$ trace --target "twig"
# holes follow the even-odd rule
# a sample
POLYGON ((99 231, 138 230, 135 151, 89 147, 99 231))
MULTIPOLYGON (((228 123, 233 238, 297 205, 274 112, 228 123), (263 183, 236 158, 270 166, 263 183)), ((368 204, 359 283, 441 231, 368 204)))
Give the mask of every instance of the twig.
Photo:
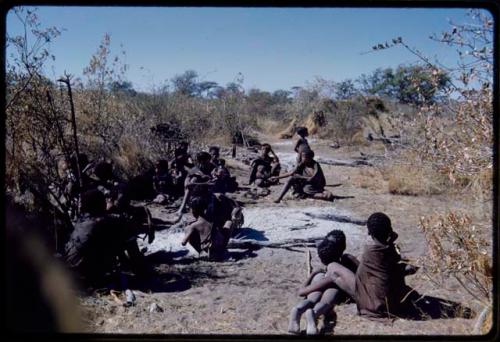
POLYGON ((309 248, 305 246, 306 250, 306 261, 307 277, 309 277, 311 275, 312 271, 311 258, 311 254, 309 248))

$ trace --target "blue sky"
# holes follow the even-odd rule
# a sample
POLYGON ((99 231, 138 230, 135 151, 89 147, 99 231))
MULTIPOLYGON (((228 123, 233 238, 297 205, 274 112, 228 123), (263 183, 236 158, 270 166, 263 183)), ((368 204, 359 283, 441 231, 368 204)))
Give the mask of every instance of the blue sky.
MULTIPOLYGON (((432 58, 435 56, 448 65, 455 65, 457 57, 453 49, 434 42, 428 38, 430 34, 449 30, 449 19, 458 22, 467 22, 466 9, 385 9, 333 8, 329 9, 299 8, 209 8, 113 7, 42 7, 37 12, 43 26, 55 26, 66 29, 50 47, 57 60, 46 69, 49 77, 58 77, 65 71, 80 76, 105 33, 110 33, 112 53, 119 54, 121 43, 126 53, 125 61, 129 66, 126 76, 136 89, 147 90, 188 69, 196 70, 203 80, 215 81, 223 85, 234 80, 239 72, 243 74, 245 88, 257 87, 264 90, 289 89, 294 86, 302 86, 318 77, 338 81, 368 73, 379 67, 395 67, 400 64, 413 63, 418 59, 400 47, 369 54, 362 54, 376 44, 400 36, 411 46, 416 47, 432 58)), ((7 33, 13 35, 20 32, 20 24, 10 12, 7 17, 7 33)))

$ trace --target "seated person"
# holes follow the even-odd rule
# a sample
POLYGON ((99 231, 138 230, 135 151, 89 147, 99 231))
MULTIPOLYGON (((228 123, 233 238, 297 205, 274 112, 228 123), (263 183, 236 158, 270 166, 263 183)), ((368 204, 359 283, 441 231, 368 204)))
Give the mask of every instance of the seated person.
POLYGON ((174 158, 171 163, 170 168, 172 178, 173 188, 173 192, 177 197, 183 195, 184 191, 184 183, 189 169, 193 167, 194 165, 193 161, 190 154, 188 153, 189 143, 184 141, 179 144, 179 145, 174 151, 174 158))
POLYGON ((278 198, 273 202, 279 203, 291 187, 293 187, 294 193, 303 198, 309 197, 315 199, 327 200, 329 201, 333 200, 333 194, 325 189, 326 181, 324 174, 319 163, 314 160, 314 152, 311 150, 302 151, 302 162, 291 172, 278 177, 271 177, 271 182, 282 178, 291 177, 285 184, 278 198))
MULTIPOLYGON (((333 308, 334 305, 348 298, 331 283, 331 286, 321 291, 315 291, 307 294, 306 298, 297 304, 290 312, 289 326, 288 331, 295 334, 300 333, 300 318, 303 313, 306 312, 307 327, 306 331, 308 335, 317 334, 316 321, 319 316, 328 314, 333 308)), ((323 264, 326 266, 332 262, 336 262, 350 269, 355 273, 358 262, 354 256, 347 254, 343 254, 346 246, 346 238, 344 233, 340 230, 332 230, 318 246, 318 256, 323 264)), ((326 271, 322 269, 312 273, 299 292, 309 285, 314 284, 324 279, 326 275, 326 271)))
POLYGON ((211 157, 209 153, 205 152, 199 152, 196 157, 196 165, 189 169, 188 173, 185 179, 184 188, 184 195, 183 200, 179 209, 177 213, 180 218, 185 208, 190 196, 190 190, 195 186, 199 185, 208 187, 209 191, 213 191, 213 187, 215 184, 212 174, 213 170, 215 169, 215 165, 211 161, 211 157))
POLYGON ((153 177, 153 188, 157 195, 162 195, 166 200, 172 193, 172 179, 169 170, 168 165, 168 161, 161 159, 156 162, 153 177))
POLYGON ((227 244, 221 230, 214 227, 214 222, 209 220, 207 217, 208 202, 206 198, 202 197, 193 197, 191 201, 191 212, 196 219, 197 220, 185 228, 185 236, 182 242, 183 247, 189 242, 198 253, 204 251, 208 253, 209 259, 214 260, 219 260, 223 258, 225 253, 227 244))
POLYGON ((219 164, 220 158, 220 148, 217 146, 210 146, 209 149, 208 153, 211 155, 211 162, 216 166, 220 165, 219 164))
POLYGON ((303 152, 311 149, 306 138, 309 134, 308 133, 308 129, 305 127, 298 127, 296 131, 300 138, 298 140, 295 145, 294 150, 297 154, 297 165, 301 164, 302 152, 303 152))
POLYGON ((238 184, 235 177, 231 177, 229 170, 225 166, 225 159, 217 159, 217 165, 212 172, 212 176, 214 183, 213 193, 219 193, 234 192, 238 189, 238 184))
POLYGON ((250 185, 254 183, 259 187, 268 187, 274 185, 278 183, 278 178, 270 182, 270 178, 279 176, 281 168, 280 164, 279 159, 272 149, 269 144, 266 143, 262 145, 260 155, 256 159, 252 161, 249 182, 248 184, 250 185))
POLYGON ((234 200, 222 194, 216 193, 212 194, 208 193, 207 196, 208 197, 207 218, 213 222, 215 227, 221 231, 224 237, 226 245, 237 229, 241 228, 244 222, 243 212, 241 206, 234 200))
POLYGON ((355 272, 337 262, 333 262, 328 265, 325 278, 300 290, 300 295, 307 295, 316 291, 321 291, 335 285, 356 301, 358 314, 375 319, 383 319, 395 314, 403 313, 408 307, 406 302, 401 301, 410 290, 405 284, 404 276, 416 273, 417 267, 400 262, 401 258, 394 244, 398 236, 392 229, 390 218, 382 213, 373 213, 367 221, 368 233, 373 240, 365 246, 359 265, 355 272))
POLYGON ((86 280, 92 282, 97 281, 107 273, 114 271, 117 265, 117 257, 123 257, 126 250, 132 265, 139 266, 142 261, 135 237, 136 233, 129 221, 120 216, 107 214, 106 209, 106 200, 103 193, 94 189, 83 193, 81 199, 81 211, 82 215, 74 225, 74 229, 65 247, 65 260, 71 269, 86 280))

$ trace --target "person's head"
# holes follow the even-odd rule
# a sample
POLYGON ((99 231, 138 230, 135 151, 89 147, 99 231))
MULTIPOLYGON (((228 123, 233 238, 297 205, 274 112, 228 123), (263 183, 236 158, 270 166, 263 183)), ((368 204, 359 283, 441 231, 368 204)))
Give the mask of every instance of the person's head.
POLYGON ((107 181, 113 178, 113 168, 111 163, 105 162, 101 162, 96 165, 94 170, 95 176, 96 176, 102 181, 107 181))
POLYGON ((189 147, 189 143, 186 141, 181 141, 178 145, 178 149, 180 149, 184 151, 187 151, 189 147))
MULTIPOLYGON (((78 158, 80 170, 81 171, 88 165, 89 161, 87 155, 83 153, 79 153, 78 156, 78 158)), ((76 152, 75 152, 71 155, 70 160, 70 162, 72 170, 75 172, 77 172, 77 163, 76 152)))
POLYGON ((261 150, 263 153, 264 154, 268 154, 271 150, 271 145, 267 143, 265 143, 261 145, 261 150))
POLYGON ((219 159, 218 161, 218 165, 222 167, 225 167, 226 162, 225 159, 219 159))
POLYGON ((220 148, 217 146, 211 146, 209 149, 209 153, 213 159, 217 159, 219 157, 220 153, 220 148))
POLYGON ((200 196, 195 196, 197 197, 192 197, 190 204, 191 210, 194 217, 197 218, 203 215, 208 206, 208 202, 205 198, 200 196))
POLYGON ((161 159, 157 161, 155 165, 155 172, 157 173, 168 172, 168 161, 164 159, 161 159))
POLYGON ((211 155, 208 153, 204 151, 200 152, 196 155, 196 160, 199 166, 200 165, 205 165, 210 162, 211 158, 211 155))
POLYGON ((397 234, 393 231, 390 219, 386 214, 379 212, 371 214, 367 221, 368 234, 377 240, 382 243, 388 243, 393 241, 397 238, 397 234))
POLYGON ((346 247, 346 238, 344 232, 340 230, 333 230, 327 234, 317 247, 319 257, 321 261, 325 266, 332 262, 339 260, 343 253, 346 247))
POLYGON ((298 127, 296 131, 298 135, 302 137, 303 138, 308 136, 308 129, 305 127, 298 127))
POLYGON ((301 152, 301 161, 307 165, 311 164, 314 159, 315 154, 314 153, 312 150, 308 149, 308 150, 301 152))
POLYGON ((106 200, 104 194, 100 191, 95 189, 84 192, 81 196, 81 212, 90 214, 92 216, 100 216, 104 214, 106 210, 106 200))

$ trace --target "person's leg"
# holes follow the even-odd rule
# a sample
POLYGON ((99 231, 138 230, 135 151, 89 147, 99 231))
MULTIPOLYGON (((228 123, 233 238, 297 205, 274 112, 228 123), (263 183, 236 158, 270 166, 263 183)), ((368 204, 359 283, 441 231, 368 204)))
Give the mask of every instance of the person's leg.
POLYGON ((293 307, 290 313, 289 319, 289 323, 288 332, 296 334, 300 333, 300 318, 303 313, 308 309, 313 307, 315 303, 317 303, 320 299, 322 294, 320 291, 316 291, 309 294, 305 300, 303 300, 293 307))
POLYGON ((313 195, 312 194, 312 198, 316 199, 329 201, 333 201, 334 197, 332 193, 329 191, 325 190, 322 192, 317 193, 313 195))
POLYGON ((327 271, 326 276, 330 277, 335 283, 338 288, 343 291, 352 298, 355 299, 355 274, 350 270, 344 266, 335 262, 331 262, 327 267, 327 271))
POLYGON ((295 182, 296 181, 292 178, 289 178, 285 184, 278 198, 273 202, 278 203, 279 203, 292 186, 295 182))
POLYGON ((184 196, 180 207, 179 208, 177 212, 177 215, 180 216, 182 215, 185 208, 188 200, 190 197, 190 191, 188 187, 186 185, 184 191, 184 196))
POLYGON ((318 331, 316 324, 318 318, 322 315, 324 315, 331 311, 340 293, 339 289, 333 288, 329 288, 323 292, 320 300, 312 309, 307 311, 306 314, 307 327, 306 332, 309 335, 317 335, 318 331))
POLYGON ((275 177, 279 176, 280 170, 281 172, 281 167, 280 163, 273 163, 271 169, 271 176, 275 177))

